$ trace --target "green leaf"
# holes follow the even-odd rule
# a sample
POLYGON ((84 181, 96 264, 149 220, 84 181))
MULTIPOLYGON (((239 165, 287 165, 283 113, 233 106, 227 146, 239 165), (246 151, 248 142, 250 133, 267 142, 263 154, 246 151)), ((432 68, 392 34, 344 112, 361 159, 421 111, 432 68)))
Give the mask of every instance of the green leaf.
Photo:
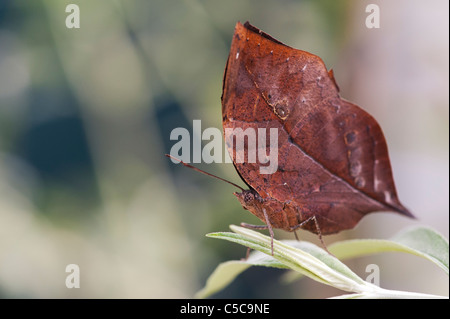
POLYGON ((445 271, 448 276, 449 274, 449 242, 445 237, 433 229, 426 227, 414 227, 395 236, 392 240, 399 244, 414 250, 414 253, 433 262, 445 271))
MULTIPOLYGON (((284 242, 274 240, 274 254, 273 258, 286 267, 293 269, 315 280, 335 287, 347 291, 365 291, 370 288, 369 284, 352 272, 348 267, 333 256, 332 256, 322 249, 310 243, 300 244, 304 250, 291 246, 292 241, 284 242)), ((249 229, 232 225, 230 227, 235 233, 224 232, 209 234, 206 236, 210 237, 223 239, 241 244, 269 255, 271 254, 271 238, 262 234, 249 229)), ((227 282, 233 276, 238 275, 237 266, 233 265, 233 268, 224 269, 229 271, 227 282)), ((266 260, 265 265, 273 265, 271 261, 266 260)), ((213 283, 216 282, 223 284, 223 282, 213 278, 213 283)), ((225 273, 223 267, 219 272, 225 273)), ((212 291, 215 289, 207 289, 206 291, 212 291)), ((202 295, 205 295, 204 290, 202 290, 202 295)), ((213 287, 219 287, 216 283, 213 287)), ((213 286, 210 282, 209 287, 213 286)), ((280 266, 277 262, 275 265, 280 266)), ((232 267, 228 265, 225 267, 232 267)), ((216 277, 217 273, 213 275, 216 277)))
POLYGON ((271 238, 262 234, 246 228, 231 225, 230 227, 235 233, 223 232, 208 234, 208 237, 223 239, 243 245, 255 250, 246 261, 230 261, 220 264, 208 279, 205 287, 197 293, 197 297, 204 298, 224 288, 238 275, 253 265, 280 268, 290 268, 300 275, 305 275, 317 281, 345 291, 353 292, 353 294, 344 295, 336 298, 442 298, 440 296, 383 289, 365 281, 352 272, 348 267, 335 257, 348 258, 386 251, 397 251, 406 252, 429 259, 448 273, 448 241, 441 235, 429 228, 419 227, 403 232, 390 240, 377 240, 369 239, 344 241, 330 245, 329 249, 335 256, 331 255, 321 248, 309 242, 289 241, 282 241, 274 240, 274 255, 271 257, 271 238))
POLYGON ((411 254, 428 259, 444 270, 448 276, 449 272, 449 243, 443 236, 431 228, 425 227, 414 227, 402 232, 395 236, 390 240, 366 239, 348 240, 335 243, 329 246, 329 250, 337 257, 341 259, 345 259, 383 252, 402 252, 411 254))
POLYGON ((228 285, 241 273, 252 266, 261 266, 286 269, 288 267, 274 259, 272 257, 258 251, 253 251, 247 260, 236 260, 223 262, 217 267, 207 280, 205 287, 203 289, 196 293, 196 298, 205 298, 221 290, 228 285))
POLYGON ((242 261, 228 261, 218 265, 218 266, 209 277, 204 288, 197 292, 195 296, 197 298, 206 298, 215 293, 221 290, 227 286, 241 273, 252 265, 242 261))
MULTIPOLYGON (((328 248, 331 253, 341 260, 369 255, 378 253, 389 252, 400 252, 412 254, 430 260, 446 272, 447 276, 449 273, 449 243, 443 236, 434 230, 427 227, 419 226, 405 230, 394 236, 391 240, 373 239, 359 239, 342 241, 331 244, 328 248)), ((284 282, 291 282, 302 277, 302 275, 295 272, 290 272, 285 275, 284 282)))

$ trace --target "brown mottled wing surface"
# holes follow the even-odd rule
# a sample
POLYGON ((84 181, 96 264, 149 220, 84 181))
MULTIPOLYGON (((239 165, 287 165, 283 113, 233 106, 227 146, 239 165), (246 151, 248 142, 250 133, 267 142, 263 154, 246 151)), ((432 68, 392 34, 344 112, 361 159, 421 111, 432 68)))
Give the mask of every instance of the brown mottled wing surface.
MULTIPOLYGON (((304 51, 294 49, 285 45, 247 23, 244 25, 237 23, 224 76, 222 102, 223 128, 278 128, 278 170, 272 174, 260 174, 259 168, 262 163, 237 163, 235 150, 228 148, 240 176, 264 199, 272 198, 296 208, 300 213, 300 222, 310 216, 315 215, 319 223, 322 234, 328 234, 351 228, 366 214, 376 211, 392 211, 408 216, 413 216, 398 200, 392 174, 386 142, 380 127, 374 118, 359 107, 340 98, 332 71, 328 72, 323 62, 319 57, 304 51)), ((306 226, 308 230, 315 232, 315 228, 306 226)))

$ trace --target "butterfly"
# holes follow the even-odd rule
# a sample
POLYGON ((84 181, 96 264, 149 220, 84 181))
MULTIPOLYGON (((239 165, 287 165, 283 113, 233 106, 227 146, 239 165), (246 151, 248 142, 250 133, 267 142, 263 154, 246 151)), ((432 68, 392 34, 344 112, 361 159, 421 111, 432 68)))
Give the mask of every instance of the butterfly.
MULTIPOLYGON (((272 240, 273 255, 273 228, 292 232, 301 228, 317 234, 325 247, 321 236, 353 228, 364 216, 372 212, 389 211, 413 218, 413 214, 399 202, 394 182, 388 152, 387 144, 379 124, 373 117, 361 108, 341 98, 332 70, 328 71, 321 58, 310 53, 289 47, 248 23, 242 24, 237 22, 223 78, 222 109, 224 136, 228 150, 238 173, 248 188, 234 193, 244 209, 248 210, 265 224, 260 226, 243 224, 248 227, 269 229, 272 240), (239 148, 235 131, 268 134, 266 129, 277 129, 277 147, 268 151, 277 153, 277 170, 269 174, 261 174, 261 168, 267 166, 267 159, 249 160, 251 147, 261 148, 268 145, 253 145, 247 140, 239 148)), ((269 136, 257 136, 256 141, 268 141, 269 136)))

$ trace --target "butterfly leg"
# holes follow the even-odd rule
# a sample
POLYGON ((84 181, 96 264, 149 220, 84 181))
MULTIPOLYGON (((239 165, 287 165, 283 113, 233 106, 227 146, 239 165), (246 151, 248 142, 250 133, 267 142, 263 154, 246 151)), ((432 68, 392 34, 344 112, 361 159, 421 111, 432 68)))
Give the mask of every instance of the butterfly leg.
POLYGON ((318 236, 321 243, 325 251, 332 255, 328 250, 324 241, 323 240, 319 225, 317 219, 315 215, 311 217, 310 217, 304 221, 299 224, 295 226, 291 227, 291 231, 294 231, 295 236, 296 235, 295 230, 302 227, 302 226, 311 221, 314 221, 318 236))
POLYGON ((252 225, 254 224, 241 223, 241 226, 246 228, 253 229, 268 229, 268 226, 266 225, 252 225))
POLYGON ((271 237, 271 250, 272 256, 274 255, 273 244, 274 239, 274 235, 272 227, 269 220, 268 215, 265 209, 266 208, 262 208, 263 212, 268 229, 271 237))
POLYGON ((241 261, 246 261, 250 258, 249 257, 251 251, 250 247, 247 247, 246 252, 246 254, 244 258, 241 258, 241 261))
MULTIPOLYGON (((266 225, 256 225, 245 223, 241 223, 241 226, 246 228, 253 229, 268 229, 268 226, 266 225)), ((244 260, 248 260, 250 252, 251 249, 248 247, 246 252, 246 256, 244 260)))
POLYGON ((270 223, 268 215, 265 209, 266 208, 262 208, 266 224, 267 225, 254 225, 245 223, 241 223, 241 226, 244 227, 252 229, 268 229, 271 237, 271 249, 272 257, 274 254, 273 245, 274 235, 272 227, 270 223))

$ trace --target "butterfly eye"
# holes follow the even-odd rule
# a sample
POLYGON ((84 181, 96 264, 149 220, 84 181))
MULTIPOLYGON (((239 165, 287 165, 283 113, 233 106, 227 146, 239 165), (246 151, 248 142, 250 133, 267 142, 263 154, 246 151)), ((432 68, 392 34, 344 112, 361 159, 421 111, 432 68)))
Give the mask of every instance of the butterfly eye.
POLYGON ((276 104, 278 105, 275 105, 274 110, 275 114, 280 118, 284 120, 285 119, 286 119, 289 114, 289 110, 288 109, 285 105, 280 104, 276 104))
POLYGON ((245 203, 249 203, 253 201, 254 199, 254 195, 250 192, 246 192, 244 196, 244 199, 245 203))

